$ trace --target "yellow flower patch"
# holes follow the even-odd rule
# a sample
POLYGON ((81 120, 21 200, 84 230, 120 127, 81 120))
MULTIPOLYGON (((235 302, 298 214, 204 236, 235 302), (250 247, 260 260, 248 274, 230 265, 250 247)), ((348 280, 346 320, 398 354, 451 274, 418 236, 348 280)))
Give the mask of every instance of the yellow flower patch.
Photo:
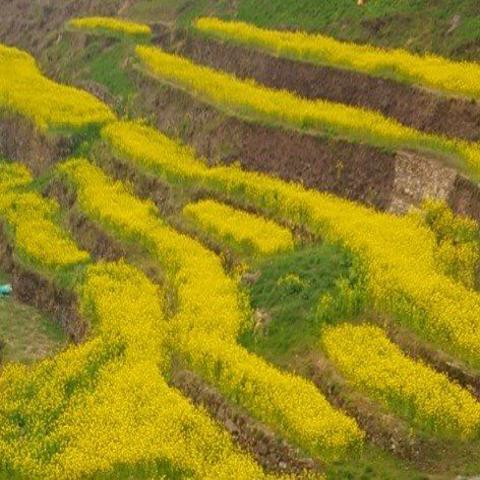
POLYGON ((292 249, 294 244, 292 233, 274 222, 211 200, 204 200, 199 202, 186 205, 183 210, 184 215, 202 228, 229 243, 240 247, 245 246, 249 250, 265 255, 273 254, 282 251, 292 249))
POLYGON ((327 353, 343 375, 357 388, 377 399, 399 414, 408 418, 413 424, 418 425, 425 430, 441 435, 448 435, 465 439, 475 437, 480 431, 480 405, 468 391, 453 383, 445 376, 424 365, 409 358, 395 345, 389 340, 381 329, 376 326, 343 324, 339 326, 327 327, 322 334, 322 343, 327 353))
POLYGON ((389 50, 373 46, 339 41, 325 35, 263 29, 243 22, 225 21, 215 18, 201 18, 194 21, 195 28, 209 36, 261 49, 274 55, 321 65, 328 65, 362 72, 374 76, 378 76, 434 88, 444 92, 478 98, 480 94, 480 87, 476 79, 480 77, 480 67, 479 63, 454 61, 434 55, 417 55, 401 49, 389 50))
POLYGON ((480 145, 457 139, 449 139, 445 137, 421 132, 413 128, 406 126, 375 111, 323 100, 308 100, 286 90, 278 90, 265 87, 252 80, 241 80, 229 74, 196 64, 183 57, 167 53, 158 48, 137 45, 136 51, 139 58, 149 70, 161 81, 172 84, 230 114, 268 124, 285 126, 291 128, 339 138, 346 138, 352 142, 366 143, 383 148, 395 149, 408 148, 431 151, 456 159, 458 169, 469 169, 474 176, 480 173, 480 145))
POLYGON ((101 125, 116 118, 106 105, 92 95, 82 90, 57 83, 45 77, 40 71, 34 59, 27 53, 17 49, 8 47, 0 44, 0 109, 12 111, 30 119, 42 130, 71 129, 80 129, 92 125, 101 125))

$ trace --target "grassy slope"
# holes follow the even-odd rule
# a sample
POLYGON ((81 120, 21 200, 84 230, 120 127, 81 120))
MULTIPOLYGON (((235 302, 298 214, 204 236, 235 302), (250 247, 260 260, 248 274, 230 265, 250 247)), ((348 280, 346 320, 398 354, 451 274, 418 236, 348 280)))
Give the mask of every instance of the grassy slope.
MULTIPOLYGON (((261 275, 248 289, 252 310, 261 310, 268 320, 266 328, 257 332, 247 331, 240 340, 246 348, 283 369, 299 372, 308 371, 311 357, 315 358, 322 325, 316 312, 319 299, 326 293, 336 296, 335 283, 339 278, 349 278, 355 282, 356 275, 352 275, 352 258, 344 249, 335 245, 325 243, 299 248, 292 252, 282 253, 255 264, 251 267, 261 275), (285 282, 293 274, 297 280, 285 282)), ((439 441, 426 458, 420 458, 413 463, 385 452, 368 441, 360 456, 345 459, 329 466, 326 473, 328 479, 374 479, 391 480, 450 479, 459 474, 468 475, 478 474, 480 467, 478 454, 480 446, 479 440, 473 440, 468 446, 439 441)), ((332 315, 328 322, 344 321, 344 317, 332 315)), ((358 317, 358 321, 368 320, 363 314, 358 317)))
MULTIPOLYGON (((354 0, 239 0, 235 1, 189 0, 140 0, 122 14, 133 18, 151 22, 160 21, 177 21, 186 26, 193 17, 201 15, 218 15, 228 18, 237 18, 263 26, 287 28, 297 28, 328 33, 340 38, 389 46, 405 46, 414 51, 427 50, 449 56, 464 58, 480 58, 480 5, 477 0, 370 0, 366 7, 357 7, 354 0), (452 33, 446 33, 455 14, 461 15, 461 25, 452 33)), ((315 337, 315 326, 311 329, 312 310, 320 294, 331 289, 334 279, 345 272, 348 262, 338 250, 320 247, 307 262, 305 252, 296 252, 291 256, 285 256, 261 266, 264 276, 252 289, 252 303, 255 308, 271 309, 275 324, 269 335, 255 342, 253 338, 244 338, 250 348, 280 363, 287 362, 289 357, 303 348, 308 349, 315 337), (307 287, 279 297, 280 290, 273 288, 279 278, 292 271, 306 281, 307 287)), ((49 49, 50 60, 46 61, 65 82, 91 80, 104 86, 116 100, 120 111, 124 110, 133 91, 124 62, 127 51, 120 46, 105 43, 99 39, 91 40, 81 57, 71 58, 68 39, 64 38, 49 49)), ((45 318, 9 300, 9 304, 0 302, 0 337, 6 338, 5 333, 15 331, 16 341, 10 359, 22 359, 26 346, 41 344, 44 340, 54 351, 56 341, 62 342, 61 336, 49 336, 43 329, 49 324, 45 318), (22 345, 22 341, 28 338, 28 342, 22 345)), ((422 478, 391 456, 368 446, 361 458, 332 466, 328 478, 383 478, 400 479, 422 478)), ((469 465, 470 460, 466 458, 463 473, 474 473, 476 465, 469 465)), ((452 478, 448 473, 435 478, 452 478)), ((450 462, 446 459, 446 470, 450 462)))
POLYGON ((168 21, 178 19, 181 24, 188 24, 193 17, 200 15, 218 15, 227 18, 236 18, 267 27, 304 29, 310 31, 327 33, 341 39, 365 42, 391 47, 405 47, 417 52, 429 51, 452 57, 476 59, 480 58, 480 3, 476 0, 369 0, 365 6, 358 7, 355 0, 238 0, 236 2, 200 0, 194 2, 187 0, 141 0, 124 13, 129 16, 147 21, 163 20, 168 21), (457 14, 459 21, 457 28, 449 32, 457 14))
MULTIPOLYGON (((0 298, 0 339, 6 344, 3 353, 3 361, 29 363, 53 354, 60 350, 66 343, 66 338, 61 328, 50 319, 33 308, 18 302, 12 297, 0 298)), ((7 275, 0 271, 0 283, 6 283, 10 280, 7 275)))
MULTIPOLYGON (((241 339, 245 347, 283 369, 295 370, 316 349, 322 325, 315 314, 319 298, 326 293, 334 294, 335 282, 341 278, 348 278, 352 263, 351 256, 343 249, 336 245, 324 243, 305 247, 273 256, 255 265, 260 275, 257 281, 248 287, 252 309, 267 312, 272 319, 266 329, 255 334, 251 331, 246 332, 241 339), (294 275, 296 280, 284 281, 294 275)), ((359 457, 343 460, 329 466, 327 472, 327 479, 413 480, 427 478, 412 466, 368 444, 359 457)))
POLYGON ((320 325, 315 319, 315 309, 321 295, 332 290, 337 279, 347 275, 351 262, 349 254, 339 247, 329 244, 320 244, 277 255, 259 264, 260 278, 253 285, 249 291, 253 310, 260 309, 267 311, 272 319, 267 335, 254 337, 250 335, 244 339, 246 344, 260 354, 267 357, 271 360, 278 361, 284 357, 289 357, 312 346, 318 339, 320 325))

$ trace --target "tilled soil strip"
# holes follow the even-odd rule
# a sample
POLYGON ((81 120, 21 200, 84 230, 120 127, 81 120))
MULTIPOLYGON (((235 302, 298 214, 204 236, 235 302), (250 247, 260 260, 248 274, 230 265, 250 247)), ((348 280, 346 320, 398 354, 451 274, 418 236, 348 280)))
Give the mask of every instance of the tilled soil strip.
POLYGON ((384 450, 388 451, 405 460, 415 462, 423 459, 431 449, 435 449, 435 441, 417 437, 411 434, 411 430, 405 422, 394 415, 384 412, 372 401, 365 396, 353 390, 338 373, 333 364, 318 350, 309 357, 302 368, 303 372, 319 389, 326 397, 332 405, 344 411, 351 416, 356 419, 361 428, 365 431, 368 439, 374 444, 384 450))
POLYGON ((417 152, 405 151, 394 153, 363 144, 354 144, 341 140, 304 134, 295 131, 252 123, 223 113, 180 90, 160 83, 156 80, 136 71, 132 75, 139 91, 136 101, 140 109, 155 119, 157 128, 172 137, 178 137, 191 146, 211 165, 229 165, 237 163, 245 169, 275 176, 284 180, 300 183, 306 187, 329 193, 373 207, 379 210, 403 214, 412 206, 416 206, 425 198, 437 198, 445 200, 455 212, 468 215, 480 221, 480 189, 478 185, 440 160, 417 152))
POLYGON ((339 68, 320 66, 273 56, 255 49, 207 38, 199 34, 194 34, 183 30, 175 31, 164 25, 156 25, 154 42, 166 50, 173 51, 189 58, 198 63, 233 74, 240 78, 252 78, 268 87, 293 91, 304 98, 313 99, 322 99, 378 111, 407 125, 426 132, 473 140, 480 140, 480 106, 477 102, 467 99, 450 97, 418 87, 339 68))
POLYGON ((452 380, 468 390, 480 401, 480 376, 466 366, 459 362, 449 355, 424 342, 419 340, 416 336, 405 328, 394 324, 391 320, 379 316, 376 323, 384 328, 389 338, 405 352, 411 358, 422 361, 426 364, 431 366, 437 371, 445 374, 452 380))

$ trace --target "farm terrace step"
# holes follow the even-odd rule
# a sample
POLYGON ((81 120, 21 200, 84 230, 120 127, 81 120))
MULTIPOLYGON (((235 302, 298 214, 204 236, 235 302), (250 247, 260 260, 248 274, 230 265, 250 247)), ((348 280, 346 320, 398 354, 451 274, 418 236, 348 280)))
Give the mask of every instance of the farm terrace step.
POLYGON ((163 25, 155 25, 154 43, 171 52, 175 52, 207 66, 233 74, 242 79, 251 78, 268 87, 293 91, 302 97, 310 99, 323 99, 378 111, 418 130, 476 141, 480 139, 480 107, 477 102, 455 97, 450 97, 386 78, 373 77, 359 71, 347 70, 328 65, 317 65, 280 56, 275 52, 267 52, 250 44, 242 44, 206 34, 195 34, 195 31, 178 29, 163 25))

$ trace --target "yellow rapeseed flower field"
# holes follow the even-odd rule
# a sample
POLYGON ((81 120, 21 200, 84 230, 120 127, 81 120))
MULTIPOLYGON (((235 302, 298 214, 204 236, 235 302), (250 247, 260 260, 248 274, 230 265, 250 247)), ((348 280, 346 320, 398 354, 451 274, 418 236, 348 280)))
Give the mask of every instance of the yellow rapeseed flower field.
POLYGON ((306 227, 324 238, 341 242, 361 258, 367 269, 369 289, 376 307, 393 315, 401 323, 407 325, 422 337, 442 346, 465 361, 480 366, 480 295, 444 274, 436 262, 437 243, 434 233, 414 218, 381 213, 355 203, 253 172, 246 172, 234 167, 208 167, 196 157, 193 152, 152 129, 135 123, 120 122, 107 125, 102 131, 102 135, 120 156, 128 160, 139 168, 159 176, 169 181, 200 186, 247 203, 280 219, 285 219, 306 227))
POLYGON ((235 343, 244 319, 235 282, 224 273, 219 258, 196 241, 163 224, 149 202, 144 202, 136 198, 120 183, 109 180, 103 172, 84 159, 73 159, 59 166, 59 170, 76 189, 80 206, 87 214, 125 240, 140 242, 159 260, 166 271, 169 283, 176 288, 177 311, 170 322, 172 334, 171 348, 181 354, 195 370, 204 376, 225 395, 247 409, 254 415, 309 452, 326 460, 337 458, 360 443, 364 436, 354 421, 332 407, 313 384, 296 376, 280 371, 235 343))
POLYGON ((83 316, 94 324, 95 337, 79 347, 71 347, 66 351, 29 369, 12 364, 5 368, 0 379, 0 466, 18 475, 34 479, 78 480, 90 476, 107 475, 111 478, 135 477, 140 473, 156 478, 163 473, 188 471, 195 479, 266 478, 259 466, 234 446, 229 435, 202 411, 197 409, 177 391, 168 386, 161 373, 168 360, 167 352, 162 347, 168 328, 159 290, 139 270, 124 263, 91 265, 88 269, 84 281, 79 289, 83 316))
POLYGON ((0 109, 15 112, 30 119, 42 130, 80 129, 93 125, 101 125, 116 118, 107 105, 90 94, 82 90, 57 83, 43 76, 36 64, 35 60, 27 53, 17 49, 4 46, 0 44, 0 109))
MULTIPOLYGON (((127 185, 111 180, 101 169, 79 157, 58 165, 57 174, 77 192, 78 208, 123 242, 139 244, 165 271, 165 285, 176 298, 173 313, 164 303, 165 294, 143 272, 124 262, 94 264, 62 227, 59 205, 34 191, 30 172, 19 165, 0 161, 0 217, 18 255, 32 267, 58 282, 63 268, 82 265, 81 274, 73 278, 82 316, 91 326, 86 342, 30 367, 6 364, 0 377, 0 469, 20 478, 73 480, 101 476, 120 478, 184 476, 199 479, 264 479, 285 477, 265 474, 250 456, 238 449, 226 431, 167 382, 172 359, 183 361, 223 394, 312 456, 330 462, 361 446, 365 435, 354 420, 333 407, 310 381, 279 369, 243 348, 236 340, 247 325, 248 314, 236 279, 226 275, 220 258, 196 240, 175 230, 161 217, 153 202, 138 199, 127 185)), ((117 154, 140 170, 181 186, 195 186, 251 207, 278 221, 305 228, 317 236, 343 244, 362 262, 373 307, 391 315, 419 335, 474 366, 480 368, 480 294, 473 289, 473 265, 478 259, 478 227, 431 203, 423 213, 399 218, 271 177, 230 166, 208 167, 192 150, 139 123, 118 121, 107 106, 87 93, 47 80, 27 53, 0 45, 0 109, 26 116, 44 131, 102 126, 101 136, 117 154)), ((452 155, 477 172, 480 168, 479 145, 422 133, 373 112, 324 101, 308 101, 285 91, 276 91, 214 71, 153 48, 137 47, 137 54, 155 75, 233 114, 389 148, 411 147, 452 155)), ((320 343, 348 381, 421 429, 442 436, 469 439, 479 434, 480 406, 471 394, 425 365, 407 358, 376 326, 343 324, 324 328, 320 343)), ((200 19, 196 27, 217 36, 251 44, 282 55, 364 71, 371 74, 427 84, 445 91, 475 96, 478 88, 462 77, 466 71, 476 72, 475 67, 439 59, 359 47, 357 59, 346 55, 347 46, 327 38, 265 31, 247 25, 200 19)), ((277 223, 207 199, 185 207, 184 215, 228 243, 248 244, 263 255, 294 247, 292 234, 277 223)), ((71 28, 143 38, 150 37, 150 27, 110 18, 94 17, 71 21, 71 28)))
POLYGON ((407 418, 414 424, 431 433, 465 439, 475 437, 480 431, 480 405, 468 391, 453 383, 443 374, 437 373, 431 368, 409 358, 395 345, 389 341, 384 332, 378 326, 343 324, 325 328, 322 335, 322 343, 327 353, 342 373, 354 386, 380 401, 397 413, 407 418))
POLYGON ((477 272, 480 256, 480 230, 477 222, 465 216, 455 215, 445 202, 433 199, 427 199, 422 204, 420 210, 411 212, 408 214, 420 219, 435 235, 437 243, 435 254, 437 264, 446 274, 459 281, 469 288, 474 289, 476 282, 477 272))
POLYGON ((215 18, 200 18, 193 23, 197 30, 209 36, 261 49, 274 55, 321 65, 329 65, 341 68, 359 71, 374 76, 389 78, 404 82, 422 85, 448 93, 476 98, 480 97, 480 87, 477 80, 480 76, 480 65, 474 62, 454 61, 434 55, 417 55, 401 49, 388 50, 373 46, 339 41, 325 35, 263 29, 251 24, 234 21, 225 21, 215 18))
POLYGON ((263 255, 268 255, 292 249, 294 244, 292 233, 287 229, 271 221, 212 200, 203 200, 198 202, 187 204, 183 210, 183 214, 197 225, 202 228, 232 245, 244 250, 256 252, 263 255))
POLYGON ((155 76, 160 80, 174 85, 231 114, 269 124, 278 125, 350 140, 354 142, 367 143, 384 148, 394 149, 409 148, 433 152, 455 160, 457 168, 469 170, 474 176, 480 174, 480 145, 457 139, 449 139, 445 137, 421 132, 382 115, 374 111, 323 100, 308 100, 286 90, 278 90, 265 87, 252 80, 241 80, 229 74, 196 64, 183 57, 167 53, 158 48, 146 46, 137 46, 136 51, 138 56, 151 72, 155 76))
POLYGON ((67 26, 77 30, 103 34, 112 34, 116 36, 131 36, 138 40, 144 38, 149 38, 152 34, 151 29, 148 25, 134 22, 124 19, 112 17, 85 17, 81 18, 74 18, 68 22, 67 26))
POLYGON ((79 249, 68 234, 58 226, 54 219, 59 212, 59 207, 57 203, 51 200, 46 200, 34 192, 29 191, 27 187, 31 180, 29 172, 22 165, 0 162, 0 216, 5 219, 12 234, 19 254, 23 256, 25 260, 35 263, 38 268, 53 269, 58 269, 88 262, 90 257, 88 253, 79 249))
MULTIPOLYGON (((83 318, 92 324, 91 337, 81 346, 72 346, 65 351, 30 368, 14 364, 4 366, 0 380, 0 469, 18 477, 35 479, 78 480, 90 476, 105 475, 115 478, 135 477, 139 473, 157 478, 172 472, 189 472, 190 477, 199 479, 269 478, 253 460, 234 446, 229 435, 204 413, 167 384, 163 376, 169 365, 169 353, 165 347, 170 326, 165 318, 161 292, 136 268, 121 262, 90 265, 77 286, 83 318)), ((1 219, 13 230, 29 227, 38 215, 52 212, 57 206, 33 192, 26 192, 31 176, 25 168, 14 164, 0 164, 1 219), (27 195, 34 197, 34 210, 15 204, 15 197, 22 198, 27 195)), ((34 239, 39 235, 51 242, 40 246, 48 253, 36 249, 30 252, 34 265, 49 266, 57 258, 57 268, 65 264, 61 252, 49 258, 51 246, 56 247, 58 233, 62 232, 53 217, 47 217, 30 232, 34 239)), ((23 238, 13 237, 16 248, 23 248, 23 238)))

